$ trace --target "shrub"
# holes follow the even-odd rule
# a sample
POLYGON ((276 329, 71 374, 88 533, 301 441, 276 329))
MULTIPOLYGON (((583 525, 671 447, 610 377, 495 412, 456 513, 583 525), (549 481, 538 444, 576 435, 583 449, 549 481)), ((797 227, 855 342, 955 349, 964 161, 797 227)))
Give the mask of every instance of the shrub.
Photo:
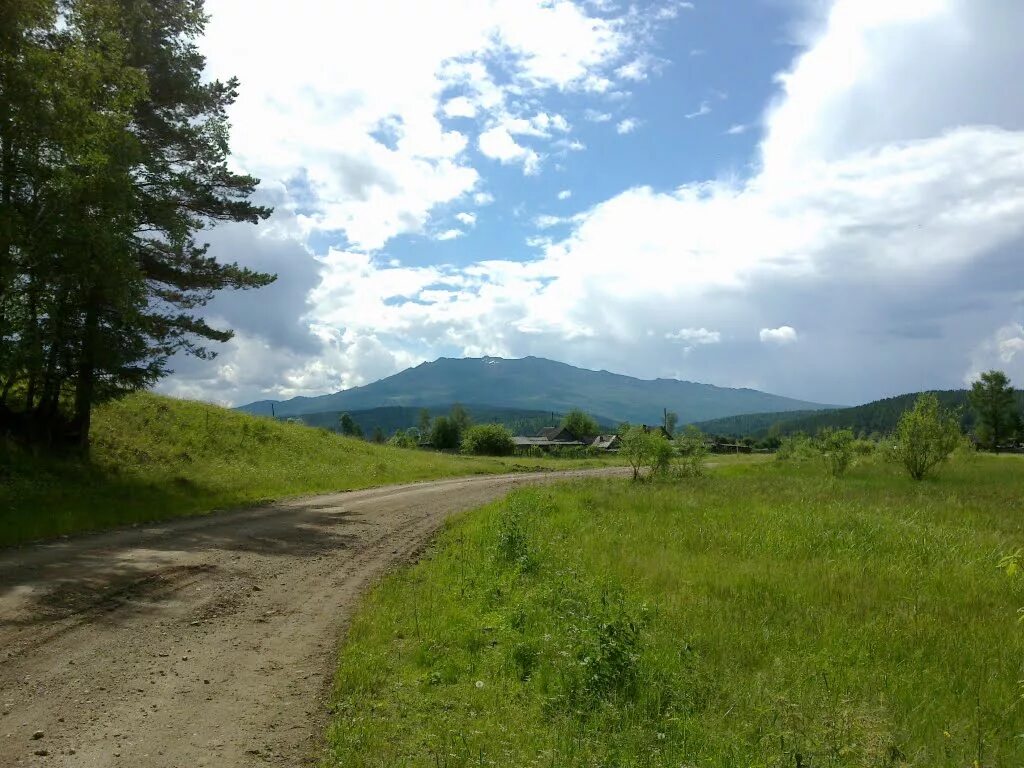
POLYGON ((842 476, 848 468, 853 458, 854 435, 850 429, 843 429, 825 428, 819 434, 817 442, 823 460, 830 474, 835 477, 842 476))
POLYGON ((499 424, 480 424, 468 428, 462 438, 461 449, 463 453, 478 455, 500 456, 511 455, 515 448, 513 437, 508 429, 499 424))
POLYGON ((431 443, 435 449, 442 450, 449 450, 457 448, 459 445, 460 434, 458 425, 450 419, 442 416, 435 419, 432 425, 430 436, 431 443))
POLYGON ((781 438, 779 447, 776 453, 776 460, 781 461, 793 461, 797 462, 809 460, 814 457, 817 453, 811 441, 806 435, 800 434, 789 436, 781 438))
POLYGON ((638 425, 629 428, 622 437, 622 447, 621 452, 626 458, 633 471, 633 479, 637 481, 641 477, 640 472, 641 468, 650 464, 653 468, 655 455, 658 450, 657 442, 667 444, 663 437, 648 432, 638 425))
POLYGON ((893 456, 907 471, 914 480, 921 480, 949 457, 961 442, 961 434, 957 418, 940 407, 937 396, 933 392, 920 395, 912 409, 904 413, 897 426, 893 456))
POLYGON ((675 452, 674 448, 671 442, 657 435, 653 435, 654 439, 648 460, 650 470, 649 475, 650 477, 667 475, 671 467, 675 452))
POLYGON ((398 430, 388 441, 388 446, 410 449, 418 448, 418 440, 415 431, 411 430, 398 430))
POLYGON ((680 455, 677 472, 683 477, 698 477, 703 475, 706 469, 705 462, 708 451, 704 435, 695 425, 688 425, 683 432, 676 437, 676 447, 680 455))

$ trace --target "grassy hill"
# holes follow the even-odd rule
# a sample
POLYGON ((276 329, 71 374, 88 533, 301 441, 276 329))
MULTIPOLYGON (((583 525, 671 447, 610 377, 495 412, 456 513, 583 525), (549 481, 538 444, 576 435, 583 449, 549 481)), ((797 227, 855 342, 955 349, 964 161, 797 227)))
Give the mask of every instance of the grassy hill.
POLYGON ((0 442, 0 546, 76 532, 208 512, 213 509, 240 506, 289 496, 467 474, 503 472, 540 463, 523 460, 475 458, 378 446, 300 425, 279 422, 205 404, 166 398, 150 394, 138 394, 96 409, 91 462, 40 458, 0 442))
POLYGON ((280 416, 300 416, 307 413, 353 411, 388 406, 417 407, 448 403, 486 403, 493 407, 565 412, 576 406, 614 423, 625 422, 660 424, 665 407, 678 413, 682 423, 747 413, 817 409, 825 406, 749 389, 734 389, 672 379, 644 380, 605 371, 592 371, 541 358, 508 359, 489 357, 458 359, 443 358, 411 368, 371 384, 313 398, 300 397, 285 401, 262 401, 242 406, 241 410, 257 414, 280 416))
MULTIPOLYGON (((485 405, 463 404, 474 423, 502 423, 515 434, 534 435, 543 427, 560 423, 564 414, 555 412, 494 407, 485 405)), ((377 427, 388 437, 398 430, 417 426, 421 407, 388 406, 373 409, 347 411, 352 418, 362 429, 365 435, 371 435, 377 427)), ((339 418, 344 411, 327 411, 296 416, 305 424, 334 430, 338 428, 339 418)), ((427 408, 432 418, 449 415, 452 405, 440 405, 427 408)), ((602 416, 594 415, 603 430, 613 432, 618 424, 602 416)))
MULTIPOLYGON (((725 435, 739 437, 763 437, 776 428, 781 436, 799 433, 814 434, 824 427, 850 428, 859 433, 869 434, 873 433, 888 434, 894 430, 902 414, 911 408, 921 393, 909 393, 848 408, 810 412, 750 414, 700 422, 696 425, 707 434, 725 435)), ((969 405, 966 390, 949 390, 935 392, 942 406, 959 412, 962 428, 967 431, 973 428, 975 417, 969 405)), ((1024 391, 1016 390, 1018 410, 1024 411, 1024 391)))

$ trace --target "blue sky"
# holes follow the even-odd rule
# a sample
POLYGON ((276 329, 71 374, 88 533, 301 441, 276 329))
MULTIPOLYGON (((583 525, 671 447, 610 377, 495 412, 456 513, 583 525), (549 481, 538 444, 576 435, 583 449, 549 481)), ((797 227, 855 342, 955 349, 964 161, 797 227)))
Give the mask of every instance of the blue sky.
POLYGON ((233 163, 263 180, 258 195, 277 212, 259 227, 231 225, 208 232, 214 255, 280 274, 278 284, 258 292, 218 297, 208 308, 210 319, 238 330, 214 363, 178 359, 165 391, 227 403, 337 391, 443 355, 542 356, 649 378, 664 376, 760 389, 817 401, 854 403, 910 390, 961 386, 979 371, 996 366, 1024 379, 1024 101, 1006 98, 1005 87, 1024 66, 1016 32, 1024 27, 1024 5, 993 0, 758 0, 620 2, 616 0, 450 0, 428 4, 380 0, 252 5, 239 0, 207 0, 211 20, 203 46, 211 76, 239 75, 242 95, 231 111, 233 163))

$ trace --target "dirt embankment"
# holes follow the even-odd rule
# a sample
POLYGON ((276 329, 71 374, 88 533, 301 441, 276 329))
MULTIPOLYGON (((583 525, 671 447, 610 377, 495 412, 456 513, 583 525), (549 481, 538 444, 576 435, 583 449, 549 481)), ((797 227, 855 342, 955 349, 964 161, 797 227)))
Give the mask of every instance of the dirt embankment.
POLYGON ((490 502, 518 485, 622 470, 598 470, 567 473, 474 477, 313 497, 253 509, 125 530, 0 552, 0 766, 34 765, 158 767, 308 765, 316 761, 339 637, 364 589, 387 568, 414 555, 448 515, 490 502))

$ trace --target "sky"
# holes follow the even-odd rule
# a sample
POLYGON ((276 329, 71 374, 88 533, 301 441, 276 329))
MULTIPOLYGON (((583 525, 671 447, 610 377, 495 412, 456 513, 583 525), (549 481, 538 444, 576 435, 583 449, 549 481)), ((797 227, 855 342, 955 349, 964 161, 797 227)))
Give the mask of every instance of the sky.
POLYGON ((904 392, 962 386, 983 370, 999 368, 1024 385, 1024 101, 1019 94, 1024 3, 995 0, 663 0, 630 3, 613 0, 293 0, 288 3, 206 0, 211 20, 201 44, 210 77, 239 77, 241 94, 231 110, 233 167, 261 178, 256 200, 276 209, 266 223, 222 225, 201 233, 216 257, 279 274, 276 284, 262 290, 221 294, 204 309, 210 321, 237 331, 213 362, 175 357, 161 391, 226 404, 326 393, 364 384, 437 357, 534 355, 645 378, 666 377, 756 389, 820 402, 853 404, 904 392))

